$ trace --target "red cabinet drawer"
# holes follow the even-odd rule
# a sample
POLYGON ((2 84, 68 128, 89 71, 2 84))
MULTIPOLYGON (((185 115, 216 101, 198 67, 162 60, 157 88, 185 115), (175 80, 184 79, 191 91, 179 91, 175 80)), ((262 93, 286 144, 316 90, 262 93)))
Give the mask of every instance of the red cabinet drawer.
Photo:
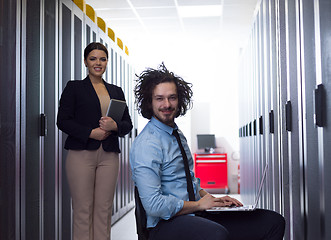
POLYGON ((194 154, 195 166, 195 174, 197 178, 200 178, 200 184, 202 188, 211 189, 223 189, 228 190, 227 163, 227 154, 194 154))

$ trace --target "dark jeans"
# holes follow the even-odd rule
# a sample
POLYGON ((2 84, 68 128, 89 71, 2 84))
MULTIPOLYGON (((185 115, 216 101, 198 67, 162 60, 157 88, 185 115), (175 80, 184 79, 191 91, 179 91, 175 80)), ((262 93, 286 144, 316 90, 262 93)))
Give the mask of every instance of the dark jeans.
POLYGON ((166 221, 164 220, 160 221, 157 226, 150 231, 150 240, 233 240, 239 240, 243 239, 248 240, 279 240, 283 239, 285 224, 284 218, 279 214, 273 211, 268 210, 256 209, 255 211, 235 212, 222 212, 212 213, 204 212, 204 214, 200 216, 195 216, 185 215, 174 217, 166 221))

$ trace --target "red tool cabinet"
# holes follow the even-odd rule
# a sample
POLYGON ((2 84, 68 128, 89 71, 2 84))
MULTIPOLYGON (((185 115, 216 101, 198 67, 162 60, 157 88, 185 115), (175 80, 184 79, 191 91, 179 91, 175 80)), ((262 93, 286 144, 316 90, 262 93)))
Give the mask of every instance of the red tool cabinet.
POLYGON ((227 162, 227 153, 194 153, 194 162, 195 176, 200 179, 200 184, 202 188, 209 189, 221 189, 228 193, 228 185, 227 162))

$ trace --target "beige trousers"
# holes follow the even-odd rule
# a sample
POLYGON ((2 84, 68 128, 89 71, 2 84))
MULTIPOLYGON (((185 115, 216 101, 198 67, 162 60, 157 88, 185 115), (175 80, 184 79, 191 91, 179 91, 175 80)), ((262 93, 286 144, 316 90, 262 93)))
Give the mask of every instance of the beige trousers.
POLYGON ((72 199, 73 215, 73 240, 110 240, 110 235, 112 208, 113 201, 117 180, 119 168, 119 153, 106 152, 101 147, 97 150, 93 151, 87 150, 69 150, 66 162, 66 171, 72 199))

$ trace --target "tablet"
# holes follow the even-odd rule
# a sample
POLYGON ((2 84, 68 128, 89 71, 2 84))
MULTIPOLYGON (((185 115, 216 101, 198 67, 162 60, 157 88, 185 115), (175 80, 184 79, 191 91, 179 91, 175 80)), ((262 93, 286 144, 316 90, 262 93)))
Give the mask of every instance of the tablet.
POLYGON ((107 116, 112 118, 115 122, 117 122, 121 121, 126 106, 126 102, 121 100, 115 99, 111 99, 107 110, 107 116))

